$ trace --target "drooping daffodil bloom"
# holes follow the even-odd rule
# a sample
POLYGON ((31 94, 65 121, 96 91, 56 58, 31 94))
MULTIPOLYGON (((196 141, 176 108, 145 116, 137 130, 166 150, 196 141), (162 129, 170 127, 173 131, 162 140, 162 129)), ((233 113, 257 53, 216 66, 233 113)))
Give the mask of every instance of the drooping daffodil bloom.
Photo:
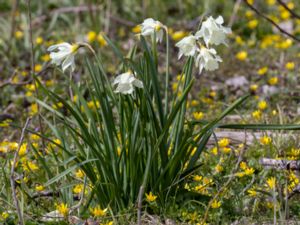
POLYGON ((141 25, 141 35, 146 36, 153 36, 155 33, 156 35, 156 42, 161 42, 163 39, 163 29, 164 25, 160 22, 151 18, 146 18, 141 25))
POLYGON ((217 54, 216 50, 212 48, 209 49, 203 46, 199 49, 199 50, 198 54, 196 58, 196 66, 199 67, 199 73, 201 73, 203 69, 203 68, 209 71, 213 71, 219 68, 219 62, 222 62, 222 59, 217 54))
POLYGON ((128 72, 118 75, 113 82, 113 85, 117 85, 117 87, 115 91, 117 93, 128 94, 132 94, 134 91, 134 87, 141 88, 143 88, 144 87, 142 81, 138 80, 131 71, 128 71, 128 72))
POLYGON ((66 42, 62 43, 50 46, 47 50, 50 52, 51 63, 52 63, 58 66, 60 65, 62 66, 62 70, 64 71, 69 67, 71 67, 71 71, 74 71, 75 69, 75 62, 74 57, 80 47, 80 45, 78 44, 70 44, 66 42))
POLYGON ((231 33, 231 29, 227 27, 221 26, 224 22, 224 20, 222 16, 218 16, 217 20, 216 18, 215 20, 211 15, 207 20, 203 22, 200 29, 195 35, 197 39, 202 38, 203 38, 207 48, 209 44, 220 45, 218 44, 223 44, 227 45, 226 36, 231 33))
POLYGON ((178 58, 179 59, 183 56, 181 55, 188 56, 194 56, 197 50, 196 39, 196 37, 192 35, 190 35, 184 38, 180 41, 176 43, 176 47, 180 48, 179 49, 179 53, 178 58))

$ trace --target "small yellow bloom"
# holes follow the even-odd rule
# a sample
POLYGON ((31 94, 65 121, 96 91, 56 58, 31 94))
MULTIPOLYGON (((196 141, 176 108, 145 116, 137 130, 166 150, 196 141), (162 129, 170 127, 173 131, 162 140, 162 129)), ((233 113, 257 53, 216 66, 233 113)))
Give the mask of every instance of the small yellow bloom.
POLYGON ((132 28, 132 32, 135 33, 140 33, 141 31, 141 25, 136 25, 136 26, 132 28))
POLYGON ((253 84, 250 86, 250 90, 254 92, 258 89, 258 85, 257 84, 253 84))
POLYGON ((213 147, 211 150, 212 154, 214 155, 218 155, 218 151, 217 147, 213 147))
POLYGON ((26 161, 23 165, 24 170, 30 172, 28 171, 33 171, 33 172, 38 170, 39 168, 37 164, 33 162, 29 161, 27 163, 26 161))
POLYGON ((35 190, 39 192, 45 190, 45 187, 42 185, 37 185, 35 188, 35 190))
POLYGON ((188 33, 185 31, 177 31, 171 34, 171 38, 175 41, 179 41, 180 40, 186 36, 187 36, 188 33))
POLYGON ((194 107, 199 105, 199 101, 197 100, 192 100, 191 102, 191 106, 194 107))
POLYGON ((268 71, 268 67, 263 67, 261 68, 256 72, 260 75, 265 75, 268 71))
POLYGON ((73 189, 73 193, 76 194, 80 194, 82 192, 83 188, 83 184, 77 184, 79 185, 75 185, 75 187, 73 189))
POLYGON ((249 189, 248 191, 247 189, 247 193, 250 195, 248 196, 255 197, 257 196, 257 191, 253 189, 249 189))
POLYGON ((285 64, 285 68, 288 70, 293 70, 295 67, 295 63, 293 62, 288 62, 285 64))
POLYGON ((270 5, 270 6, 275 4, 276 2, 276 0, 267 0, 267 4, 270 5))
POLYGON ((43 42, 43 38, 41 37, 37 37, 35 41, 35 42, 37 45, 41 45, 43 42))
POLYGON ((242 38, 240 37, 242 36, 236 36, 235 38, 235 42, 240 45, 244 45, 244 42, 242 38))
POLYGON ((291 1, 288 3, 287 2, 287 7, 291 10, 293 10, 295 7, 294 3, 291 1))
POLYGON ((30 112, 28 113, 32 116, 37 114, 38 112, 38 105, 35 103, 33 103, 30 107, 30 112))
POLYGON ((271 138, 267 136, 264 136, 260 138, 260 143, 263 145, 269 145, 272 141, 272 139, 271 138))
POLYGON ((245 170, 249 167, 247 167, 247 163, 245 162, 241 162, 239 166, 240 166, 241 169, 245 170))
POLYGON ((273 86, 277 84, 278 82, 278 77, 273 77, 269 79, 268 82, 269 84, 273 86))
POLYGON ((288 10, 284 10, 280 13, 280 17, 284 20, 285 20, 289 19, 291 15, 289 11, 288 10))
POLYGON ((20 148, 19 151, 18 155, 21 157, 25 156, 27 151, 27 143, 23 143, 20 148))
POLYGON ((44 54, 46 55, 41 56, 41 60, 44 62, 47 62, 51 60, 49 59, 51 59, 49 54, 44 54))
POLYGON ((247 59, 248 55, 249 54, 245 51, 241 51, 236 54, 236 58, 241 61, 245 61, 247 59))
POLYGON ((214 209, 220 208, 221 204, 221 201, 213 200, 212 204, 211 202, 211 207, 214 209))
POLYGON ((252 19, 254 20, 250 20, 247 24, 248 28, 253 29, 255 29, 258 25, 258 20, 256 19, 252 19))
POLYGON ((272 177, 268 179, 267 180, 266 182, 268 187, 273 190, 275 189, 276 182, 276 178, 274 177, 272 177))
POLYGON ((9 216, 9 213, 7 212, 3 212, 2 211, 1 216, 5 221, 9 216))
POLYGON ((223 147, 222 150, 223 153, 227 154, 231 152, 231 148, 227 147, 223 147))
POLYGON ((230 144, 230 140, 227 138, 223 138, 219 140, 218 143, 219 147, 223 148, 228 146, 230 144))
POLYGON ((23 32, 19 30, 20 31, 16 31, 15 34, 16 39, 20 39, 23 38, 24 34, 23 32))
POLYGON ((222 172, 224 170, 223 166, 222 166, 219 164, 217 164, 215 168, 215 171, 218 173, 222 172))
POLYGON ((150 191, 147 195, 147 193, 145 194, 146 196, 147 201, 150 202, 154 202, 156 199, 158 197, 151 192, 150 191))
POLYGON ((268 106, 266 101, 262 100, 258 103, 258 108, 263 111, 264 110, 268 107, 266 106, 268 106))
POLYGON ((34 67, 34 72, 38 73, 42 71, 42 65, 40 64, 36 64, 34 67))
POLYGON ((255 4, 254 3, 254 0, 247 0, 247 3, 251 5, 255 4))
POLYGON ((286 49, 290 47, 293 43, 294 42, 290 39, 286 39, 286 40, 280 43, 279 48, 284 49, 286 49))
POLYGON ((201 120, 204 116, 203 112, 194 112, 193 115, 195 120, 201 120))
POLYGON ((249 19, 253 17, 253 12, 251 10, 247 10, 245 14, 245 16, 249 19))
POLYGON ((261 118, 262 114, 260 110, 257 110, 252 112, 252 116, 254 119, 259 120, 261 118))
POLYGON ((94 42, 96 40, 97 36, 96 32, 92 31, 89 31, 86 36, 87 41, 90 43, 94 42))
POLYGON ((199 175, 194 175, 193 178, 193 180, 197 182, 201 181, 203 177, 199 175))
POLYGON ((107 43, 104 37, 100 32, 97 36, 97 40, 101 48, 102 47, 107 45, 107 43))
POLYGON ((69 209, 67 204, 63 203, 59 204, 56 205, 56 210, 58 210, 58 211, 62 216, 67 217, 69 212, 69 209))
POLYGON ((40 136, 39 136, 35 134, 31 134, 30 137, 31 140, 36 141, 40 140, 40 136))
POLYGON ((246 176, 247 175, 251 175, 254 174, 255 170, 252 168, 246 168, 245 171, 246 176))
POLYGON ((83 178, 85 174, 84 174, 83 170, 80 169, 75 172, 75 176, 78 178, 83 178))

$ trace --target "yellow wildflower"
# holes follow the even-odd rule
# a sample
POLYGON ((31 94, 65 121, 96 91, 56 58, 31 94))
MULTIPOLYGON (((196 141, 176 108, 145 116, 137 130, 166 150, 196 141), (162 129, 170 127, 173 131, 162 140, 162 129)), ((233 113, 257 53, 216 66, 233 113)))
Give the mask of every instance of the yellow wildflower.
POLYGON ((218 173, 222 172, 224 170, 223 166, 222 166, 219 164, 217 164, 215 168, 215 171, 218 173))
POLYGON ((51 60, 49 59, 51 59, 49 54, 43 54, 45 55, 41 56, 41 60, 44 62, 47 62, 51 60))
POLYGON ((24 34, 22 31, 19 30, 15 32, 15 35, 16 39, 20 39, 23 38, 24 34))
POLYGON ((140 33, 141 31, 141 25, 136 25, 136 26, 132 28, 132 32, 135 33, 140 33))
POLYGON ((179 41, 180 40, 186 36, 187 36, 188 33, 185 31, 177 31, 171 34, 171 38, 175 41, 179 41))
POLYGON ((288 70, 293 70, 295 67, 295 63, 293 62, 288 62, 285 64, 285 68, 288 70))
POLYGON ((227 147, 223 147, 222 150, 223 153, 227 154, 231 152, 231 148, 227 147))
POLYGON ((25 156, 27 151, 27 143, 23 143, 20 148, 19 151, 18 155, 21 157, 25 156))
POLYGON ((107 209, 108 208, 104 209, 100 209, 102 208, 100 206, 96 206, 96 207, 90 209, 91 214, 95 217, 102 217, 106 215, 107 209))
POLYGON ((217 147, 213 147, 211 150, 212 154, 214 155, 218 155, 218 151, 217 147))
POLYGON ((41 72, 42 70, 42 65, 40 64, 36 64, 34 67, 34 71, 37 73, 41 72))
POLYGON ((100 46, 102 47, 107 45, 107 43, 104 37, 100 32, 97 36, 97 40, 100 46))
POLYGON ((259 75, 263 75, 267 73, 268 71, 268 67, 264 67, 260 68, 257 72, 259 75))
POLYGON ((267 0, 267 4, 270 5, 270 6, 275 4, 276 2, 276 0, 267 0))
POLYGON ((35 190, 39 192, 44 190, 46 188, 42 185, 37 185, 35 188, 35 190))
POLYGON ((245 175, 251 175, 256 171, 252 168, 246 168, 245 171, 245 175))
POLYGON ((197 182, 201 181, 203 177, 199 175, 194 175, 193 178, 193 180, 197 182))
POLYGON ((250 20, 247 24, 248 28, 253 29, 255 29, 256 28, 258 24, 258 20, 256 19, 252 19, 254 20, 250 20))
POLYGON ((37 37, 35 41, 37 45, 41 45, 43 42, 43 38, 39 36, 40 37, 37 37))
POLYGON ((64 203, 60 203, 62 204, 57 204, 56 206, 56 210, 58 210, 58 211, 61 215, 65 217, 68 216, 69 210, 68 205, 64 203))
POLYGON ((216 200, 213 200, 211 204, 211 207, 214 209, 220 208, 221 204, 221 202, 216 200))
POLYGON ((193 115, 195 120, 201 120, 204 116, 203 112, 194 112, 193 115))
POLYGON ((5 221, 9 216, 9 213, 7 212, 2 212, 1 215, 1 219, 2 217, 5 221))
POLYGON ((259 120, 261 118, 262 114, 260 110, 255 110, 257 111, 252 112, 252 117, 257 120, 259 120))
POLYGON ((92 31, 89 31, 86 36, 87 41, 90 43, 94 42, 96 40, 97 36, 96 32, 92 31))
POLYGON ((240 166, 241 169, 246 170, 248 168, 246 162, 241 162, 239 166, 240 166))
POLYGON ((262 100, 258 103, 258 108, 263 111, 264 110, 268 107, 266 106, 268 106, 266 101, 262 100))
POLYGON ((273 77, 269 79, 268 82, 269 84, 273 86, 277 84, 278 82, 278 77, 273 77))
POLYGON ((154 202, 156 199, 158 197, 151 192, 150 191, 147 195, 147 193, 145 194, 146 196, 147 201, 150 202, 154 202))
POLYGON ((218 141, 218 143, 219 147, 223 148, 228 146, 230 144, 230 140, 227 138, 222 138, 222 139, 218 141))
POLYGON ((272 177, 268 179, 267 180, 266 182, 268 187, 273 190, 275 189, 276 182, 276 178, 274 177, 272 177))
POLYGON ((251 188, 252 189, 247 190, 247 193, 250 195, 248 196, 255 197, 257 196, 257 191, 255 189, 251 188))
POLYGON ((83 184, 78 184, 74 186, 73 191, 74 194, 80 194, 82 192, 83 188, 83 184))
POLYGON ((247 59, 248 55, 249 54, 245 51, 241 51, 236 54, 236 58, 241 61, 245 61, 247 59))
POLYGON ((263 145, 269 145, 272 141, 272 139, 271 138, 267 136, 264 136, 260 138, 260 143, 263 145))
POLYGON ((80 169, 76 171, 75 174, 76 178, 83 178, 85 174, 84 174, 83 170, 80 169))

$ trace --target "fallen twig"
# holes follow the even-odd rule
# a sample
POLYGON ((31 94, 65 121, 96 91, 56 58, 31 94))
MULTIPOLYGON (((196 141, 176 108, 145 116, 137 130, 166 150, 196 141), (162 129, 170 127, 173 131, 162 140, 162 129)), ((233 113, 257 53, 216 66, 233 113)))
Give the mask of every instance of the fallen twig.
POLYGON ((286 31, 280 27, 277 23, 267 16, 265 15, 256 8, 253 5, 249 4, 247 0, 244 0, 245 4, 258 15, 260 16, 269 22, 277 28, 280 32, 285 34, 294 40, 300 42, 300 39, 295 36, 292 34, 286 31))
POLYGON ((291 15, 293 17, 297 19, 300 19, 300 15, 299 15, 289 8, 284 1, 280 0, 277 0, 277 2, 287 10, 291 15))
POLYGON ((263 158, 259 160, 259 163, 263 166, 277 169, 286 170, 300 170, 300 161, 292 160, 280 160, 267 158, 263 158))

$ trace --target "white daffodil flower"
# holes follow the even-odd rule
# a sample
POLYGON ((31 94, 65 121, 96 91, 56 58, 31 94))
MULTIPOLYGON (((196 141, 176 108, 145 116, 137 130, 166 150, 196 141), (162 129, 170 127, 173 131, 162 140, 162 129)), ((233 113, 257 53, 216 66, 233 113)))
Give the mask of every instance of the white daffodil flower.
POLYGON ((163 29, 162 29, 164 25, 162 23, 151 18, 146 18, 141 25, 141 35, 146 36, 150 36, 154 35, 155 32, 156 34, 156 42, 161 42, 163 39, 163 29))
POLYGON ((194 56, 197 50, 197 47, 196 40, 195 36, 191 35, 188 36, 184 38, 180 41, 176 43, 176 47, 180 48, 179 49, 179 53, 178 58, 179 59, 183 56, 181 55, 188 56, 194 56))
POLYGON ((134 90, 134 87, 141 88, 143 88, 144 87, 142 81, 141 81, 136 78, 135 77, 132 72, 128 71, 130 72, 123 73, 117 76, 113 82, 113 85, 117 85, 117 87, 115 91, 117 93, 128 94, 132 94, 134 90))
POLYGON ((62 66, 62 70, 64 71, 69 67, 71 67, 71 70, 74 71, 75 69, 75 64, 74 57, 78 50, 80 46, 77 44, 70 44, 65 42, 63 43, 62 43, 50 46, 47 50, 50 52, 51 63, 52 63, 58 66, 60 65, 62 66))
POLYGON ((199 67, 199 73, 201 73, 203 69, 203 68, 209 71, 211 71, 215 70, 219 68, 219 62, 222 62, 222 59, 217 54, 216 50, 212 48, 209 49, 204 47, 201 47, 201 49, 197 51, 199 51, 198 55, 196 59, 196 66, 199 67))
POLYGON ((209 44, 219 45, 220 44, 225 44, 227 47, 226 36, 227 35, 231 33, 231 29, 223 26, 221 25, 225 22, 224 21, 222 16, 220 16, 216 19, 210 16, 207 20, 203 22, 201 27, 200 29, 195 35, 197 39, 202 38, 203 38, 207 48, 209 44))

